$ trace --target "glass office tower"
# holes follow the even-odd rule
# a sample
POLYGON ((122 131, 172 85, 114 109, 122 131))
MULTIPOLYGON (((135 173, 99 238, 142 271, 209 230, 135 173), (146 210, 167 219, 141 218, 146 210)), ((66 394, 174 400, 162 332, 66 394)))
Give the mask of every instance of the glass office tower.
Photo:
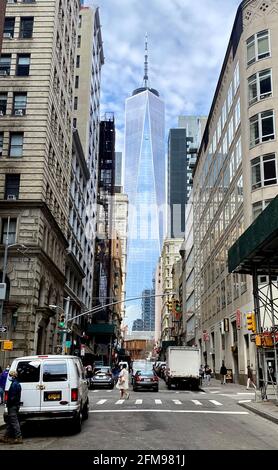
MULTIPOLYGON (((127 277, 127 298, 139 296, 144 289, 151 289, 153 276, 163 240, 164 232, 165 180, 165 152, 164 147, 165 125, 165 115, 164 104, 156 90, 148 87, 148 80, 145 72, 145 86, 134 91, 132 96, 126 100, 125 129, 125 191, 128 195, 129 201, 129 207, 127 277)), ((142 304, 139 299, 137 305, 142 304)))

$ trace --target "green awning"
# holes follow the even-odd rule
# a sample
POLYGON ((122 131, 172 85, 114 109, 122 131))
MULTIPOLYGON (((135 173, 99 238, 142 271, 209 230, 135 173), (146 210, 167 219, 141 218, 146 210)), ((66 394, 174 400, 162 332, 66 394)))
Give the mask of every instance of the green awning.
POLYGON ((252 224, 241 236, 230 249, 228 253, 228 268, 230 273, 235 272, 245 274, 252 274, 256 266, 258 275, 267 275, 270 269, 271 274, 278 275, 278 195, 257 218, 252 224))
POLYGON ((100 324, 89 324, 87 327, 87 333, 90 334, 95 335, 99 335, 110 334, 111 335, 115 333, 115 326, 114 324, 102 323, 104 324, 98 323, 100 324))

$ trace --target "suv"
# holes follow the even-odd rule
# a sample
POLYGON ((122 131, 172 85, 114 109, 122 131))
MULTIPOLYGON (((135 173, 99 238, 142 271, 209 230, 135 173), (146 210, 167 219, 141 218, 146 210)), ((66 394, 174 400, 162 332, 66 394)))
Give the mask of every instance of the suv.
MULTIPOLYGON (((40 355, 38 356, 19 357, 13 361, 10 370, 16 370, 18 374, 18 380, 22 386, 21 399, 21 406, 19 412, 19 417, 20 421, 26 421, 63 419, 69 421, 74 432, 81 432, 82 420, 87 419, 89 410, 88 387, 82 363, 79 357, 73 356, 51 355, 40 355)), ((6 393, 10 386, 11 382, 7 379, 5 390, 6 393)), ((4 420, 7 421, 7 407, 5 407, 4 416, 4 420)))

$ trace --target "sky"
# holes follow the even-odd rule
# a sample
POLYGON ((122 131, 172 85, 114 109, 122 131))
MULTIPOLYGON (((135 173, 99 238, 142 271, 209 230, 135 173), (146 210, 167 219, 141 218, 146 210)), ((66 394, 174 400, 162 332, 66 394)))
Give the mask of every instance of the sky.
MULTIPOLYGON (((125 99, 132 95, 132 91, 143 85, 144 65, 145 34, 148 33, 149 53, 149 86, 157 89, 165 103, 166 118, 165 127, 166 131, 165 142, 170 128, 177 127, 178 115, 208 115, 225 55, 236 13, 241 0, 97 0, 85 0, 85 6, 99 6, 100 18, 105 59, 105 63, 102 69, 101 92, 101 113, 114 112, 116 128, 116 151, 123 151, 124 139, 124 121, 125 99)), ((130 328, 134 320, 141 316, 141 310, 127 304, 127 316, 126 321, 130 328)))
POLYGON ((182 114, 204 115, 208 114, 225 54, 233 23, 240 0, 109 0, 85 0, 85 5, 99 6, 105 61, 102 71, 101 113, 114 112, 117 132, 116 139, 116 151, 122 151, 124 142, 124 115, 125 99, 131 95, 133 90, 143 84, 145 35, 148 34, 149 50, 149 78, 150 86, 158 90, 165 102, 166 112, 166 137, 171 127, 177 127, 177 117, 182 114))

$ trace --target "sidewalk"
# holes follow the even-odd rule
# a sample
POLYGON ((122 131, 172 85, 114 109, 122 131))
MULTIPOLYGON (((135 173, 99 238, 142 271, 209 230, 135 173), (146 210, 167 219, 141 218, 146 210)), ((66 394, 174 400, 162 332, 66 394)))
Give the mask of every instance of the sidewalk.
MULTIPOLYGON (((246 396, 244 399, 244 391, 246 394, 246 386, 232 383, 228 383, 224 385, 221 384, 220 380, 212 379, 209 386, 207 386, 204 380, 201 389, 207 392, 212 391, 216 388, 219 389, 224 393, 231 394, 237 394, 243 393, 242 397, 238 395, 238 404, 243 407, 273 422, 278 424, 278 403, 275 398, 275 394, 272 386, 270 385, 267 390, 268 400, 262 400, 260 391, 258 389, 254 394, 249 396, 247 400, 246 396)), ((251 393, 252 389, 248 389, 251 393)))

